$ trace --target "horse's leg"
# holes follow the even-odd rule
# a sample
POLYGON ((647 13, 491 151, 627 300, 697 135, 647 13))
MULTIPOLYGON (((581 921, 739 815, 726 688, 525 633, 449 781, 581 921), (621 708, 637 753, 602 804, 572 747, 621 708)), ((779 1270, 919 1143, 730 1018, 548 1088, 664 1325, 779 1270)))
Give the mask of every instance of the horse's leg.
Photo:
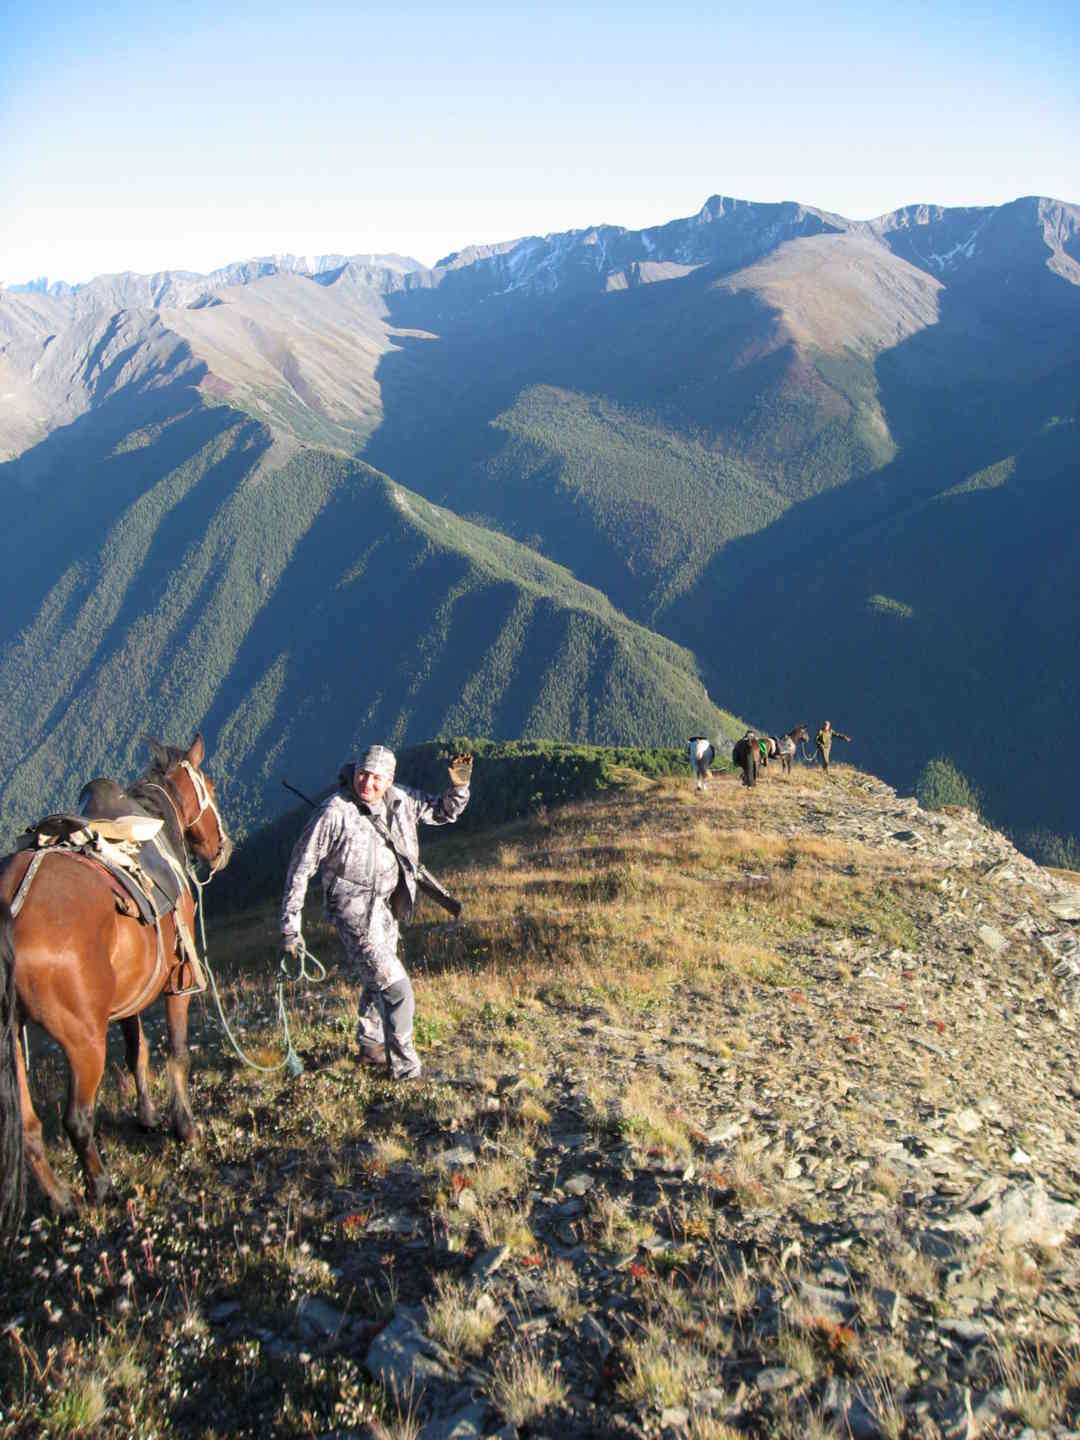
POLYGON ((25 1157, 39 1185, 48 1198, 51 1205, 56 1213, 67 1213, 73 1208, 70 1187, 65 1183, 58 1181, 47 1159, 44 1146, 41 1122, 34 1109, 30 1093, 21 1044, 17 1040, 19 1094, 24 1136, 24 1151, 25 1157))
POLYGON ((177 1138, 186 1143, 196 1138, 197 1130, 189 1099, 188 1082, 190 1057, 187 1038, 190 995, 165 995, 165 1004, 168 1034, 168 1054, 167 1067, 170 1083, 172 1126, 177 1138))
POLYGON ((94 1119, 96 1096, 104 1073, 106 1057, 106 1038, 103 1026, 100 1034, 86 1035, 79 1049, 77 1066, 72 1055, 68 1051, 69 1079, 67 1104, 64 1117, 64 1128, 77 1154, 84 1172, 88 1197, 93 1204, 102 1203, 111 1186, 111 1181, 100 1155, 94 1136, 94 1119))
POLYGON ((125 1042, 127 1065, 135 1083, 137 1102, 137 1119, 141 1127, 148 1130, 155 1127, 157 1119, 150 1093, 148 1063, 149 1049, 139 1015, 134 1015, 120 1020, 125 1042))

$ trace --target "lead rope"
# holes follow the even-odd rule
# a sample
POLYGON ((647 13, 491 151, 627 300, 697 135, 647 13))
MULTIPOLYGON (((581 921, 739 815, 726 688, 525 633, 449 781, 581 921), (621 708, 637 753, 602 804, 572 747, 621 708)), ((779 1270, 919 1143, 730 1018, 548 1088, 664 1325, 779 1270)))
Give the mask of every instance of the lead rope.
POLYGON ((303 1062, 293 1048, 284 1000, 284 987, 286 980, 295 983, 301 980, 314 984, 321 983, 326 977, 325 966, 301 943, 297 975, 290 974, 284 954, 280 963, 280 976, 277 987, 277 1006, 287 1051, 282 1061, 272 1066, 261 1065, 245 1054, 235 1038, 225 1016, 215 977, 208 960, 202 892, 209 880, 200 882, 195 875, 188 873, 197 891, 202 960, 208 976, 222 1027, 235 1053, 248 1067, 265 1074, 275 1073, 284 1068, 295 1078, 304 1072, 303 1062), (318 975, 307 969, 308 960, 318 969, 318 975))

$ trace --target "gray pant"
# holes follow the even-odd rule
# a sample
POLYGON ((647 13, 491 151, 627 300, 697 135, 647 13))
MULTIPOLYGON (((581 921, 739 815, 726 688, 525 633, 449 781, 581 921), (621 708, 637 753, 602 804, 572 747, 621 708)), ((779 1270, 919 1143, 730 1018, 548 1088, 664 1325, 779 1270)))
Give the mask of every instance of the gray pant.
POLYGON ((383 1046, 390 1073, 394 1079, 413 1078, 421 1073, 421 1062, 412 1039, 415 1004, 411 983, 406 976, 383 988, 371 983, 365 984, 360 996, 357 1038, 362 1047, 372 1051, 383 1046))

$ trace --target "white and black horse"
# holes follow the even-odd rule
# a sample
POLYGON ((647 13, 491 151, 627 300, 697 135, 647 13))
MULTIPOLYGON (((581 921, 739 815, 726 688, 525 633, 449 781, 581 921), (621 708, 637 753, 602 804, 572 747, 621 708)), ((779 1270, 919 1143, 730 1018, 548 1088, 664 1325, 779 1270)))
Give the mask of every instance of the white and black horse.
POLYGON ((715 756, 715 748, 705 736, 694 736, 688 740, 688 750, 690 765, 695 778, 695 791, 707 791, 707 783, 710 777, 710 766, 715 756))
POLYGON ((807 725, 800 725, 795 727, 780 738, 778 742, 778 750, 783 772, 790 773, 793 759, 798 743, 809 741, 807 725))

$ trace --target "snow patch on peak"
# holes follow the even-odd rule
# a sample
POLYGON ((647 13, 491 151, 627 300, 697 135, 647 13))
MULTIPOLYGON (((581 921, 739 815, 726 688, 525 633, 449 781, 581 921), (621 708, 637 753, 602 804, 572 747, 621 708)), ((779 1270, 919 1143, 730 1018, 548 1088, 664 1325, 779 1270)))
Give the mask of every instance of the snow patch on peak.
POLYGON ((977 227, 966 239, 959 242, 943 253, 930 252, 925 258, 928 264, 940 271, 953 268, 963 260, 969 260, 974 257, 976 249, 976 241, 979 227, 977 227))

